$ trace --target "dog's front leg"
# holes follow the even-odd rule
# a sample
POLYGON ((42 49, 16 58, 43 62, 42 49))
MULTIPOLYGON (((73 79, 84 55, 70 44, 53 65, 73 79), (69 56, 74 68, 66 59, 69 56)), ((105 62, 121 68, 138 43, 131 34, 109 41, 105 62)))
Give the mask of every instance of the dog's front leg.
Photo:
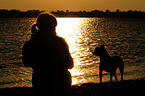
POLYGON ((99 71, 100 83, 102 83, 102 71, 104 70, 101 70, 99 71))

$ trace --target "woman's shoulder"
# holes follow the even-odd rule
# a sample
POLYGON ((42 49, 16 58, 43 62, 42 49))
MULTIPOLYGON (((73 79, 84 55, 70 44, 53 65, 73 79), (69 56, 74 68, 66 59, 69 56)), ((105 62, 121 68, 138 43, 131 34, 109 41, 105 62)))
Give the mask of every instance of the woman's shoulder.
POLYGON ((66 43, 66 41, 63 37, 57 36, 58 43, 59 42, 66 43))
POLYGON ((66 41, 63 37, 59 37, 59 35, 57 38, 57 42, 61 45, 68 47, 68 45, 66 41))

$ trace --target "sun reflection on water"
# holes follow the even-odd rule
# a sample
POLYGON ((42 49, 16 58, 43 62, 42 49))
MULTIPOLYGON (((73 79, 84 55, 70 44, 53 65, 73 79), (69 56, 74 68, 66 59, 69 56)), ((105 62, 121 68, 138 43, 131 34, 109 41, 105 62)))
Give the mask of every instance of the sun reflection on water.
POLYGON ((56 29, 57 34, 62 37, 66 39, 67 43, 70 45, 74 45, 75 44, 74 39, 76 39, 77 32, 80 30, 77 29, 77 25, 78 27, 79 25, 80 18, 68 18, 70 19, 66 18, 57 18, 58 22, 58 25, 56 29))
MULTIPOLYGON (((57 18, 58 22, 58 25, 56 29, 57 34, 62 37, 65 38, 65 39, 67 42, 69 46, 70 52, 73 58, 74 62, 75 65, 73 69, 69 70, 71 72, 72 76, 72 77, 79 76, 83 74, 83 72, 78 69, 78 67, 81 63, 81 61, 80 63, 77 57, 79 57, 75 54, 78 50, 77 43, 79 39, 80 37, 81 39, 81 34, 79 33, 80 29, 77 27, 80 26, 81 18, 68 18, 70 19, 66 18, 57 18)), ((75 78, 72 78, 72 84, 77 84, 78 82, 79 81, 75 78)))
POLYGON ((92 56, 92 52, 90 52, 90 46, 87 46, 86 41, 87 40, 92 40, 90 39, 88 33, 87 35, 85 34, 86 30, 86 24, 85 27, 81 27, 84 26, 83 24, 87 23, 87 19, 83 18, 57 18, 58 24, 57 28, 56 29, 57 34, 62 37, 66 40, 69 46, 70 52, 73 58, 74 64, 74 68, 68 71, 70 71, 72 75, 72 84, 76 84, 84 82, 88 82, 85 80, 87 80, 84 75, 85 74, 91 74, 84 69, 86 68, 93 63, 95 62, 92 60, 90 61, 89 59, 91 58, 88 56, 92 56), (83 69, 82 66, 83 66, 86 65, 83 69))

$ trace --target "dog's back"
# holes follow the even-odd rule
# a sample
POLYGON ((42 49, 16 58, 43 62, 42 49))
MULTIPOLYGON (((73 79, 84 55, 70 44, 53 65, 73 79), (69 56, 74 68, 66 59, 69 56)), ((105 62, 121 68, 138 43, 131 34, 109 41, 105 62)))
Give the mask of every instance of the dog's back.
POLYGON ((123 59, 119 56, 114 56, 113 55, 112 60, 115 66, 116 65, 118 67, 123 67, 124 69, 124 64, 123 59))

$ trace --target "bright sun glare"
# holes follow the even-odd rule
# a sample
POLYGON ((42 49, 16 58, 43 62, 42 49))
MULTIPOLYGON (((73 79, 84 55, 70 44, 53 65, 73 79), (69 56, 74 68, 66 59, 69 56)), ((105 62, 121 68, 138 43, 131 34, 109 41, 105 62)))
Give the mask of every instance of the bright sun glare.
MULTIPOLYGON (((76 51, 78 49, 75 47, 76 43, 75 40, 77 40, 78 36, 77 34, 79 33, 79 29, 77 27, 79 26, 80 22, 80 18, 68 18, 70 19, 64 18, 57 18, 58 22, 59 22, 57 27, 56 30, 57 34, 62 37, 65 38, 65 39, 67 42, 69 46, 70 51, 71 53, 76 51)), ((77 66, 79 62, 76 61, 79 61, 74 59, 74 61, 75 65, 73 69, 69 70, 71 73, 72 77, 77 75, 77 76, 82 74, 82 73, 81 71, 77 69, 77 66)), ((78 82, 76 78, 72 78, 72 84, 77 84, 78 82)), ((72 57, 74 57, 73 55, 72 57)))
POLYGON ((78 23, 79 25, 79 17, 78 19, 74 18, 68 18, 70 19, 64 18, 57 18, 58 22, 59 22, 57 27, 56 30, 57 34, 62 37, 65 38, 65 39, 69 45, 71 43, 72 45, 73 41, 73 37, 75 36, 76 30, 75 32, 77 25, 78 23))

